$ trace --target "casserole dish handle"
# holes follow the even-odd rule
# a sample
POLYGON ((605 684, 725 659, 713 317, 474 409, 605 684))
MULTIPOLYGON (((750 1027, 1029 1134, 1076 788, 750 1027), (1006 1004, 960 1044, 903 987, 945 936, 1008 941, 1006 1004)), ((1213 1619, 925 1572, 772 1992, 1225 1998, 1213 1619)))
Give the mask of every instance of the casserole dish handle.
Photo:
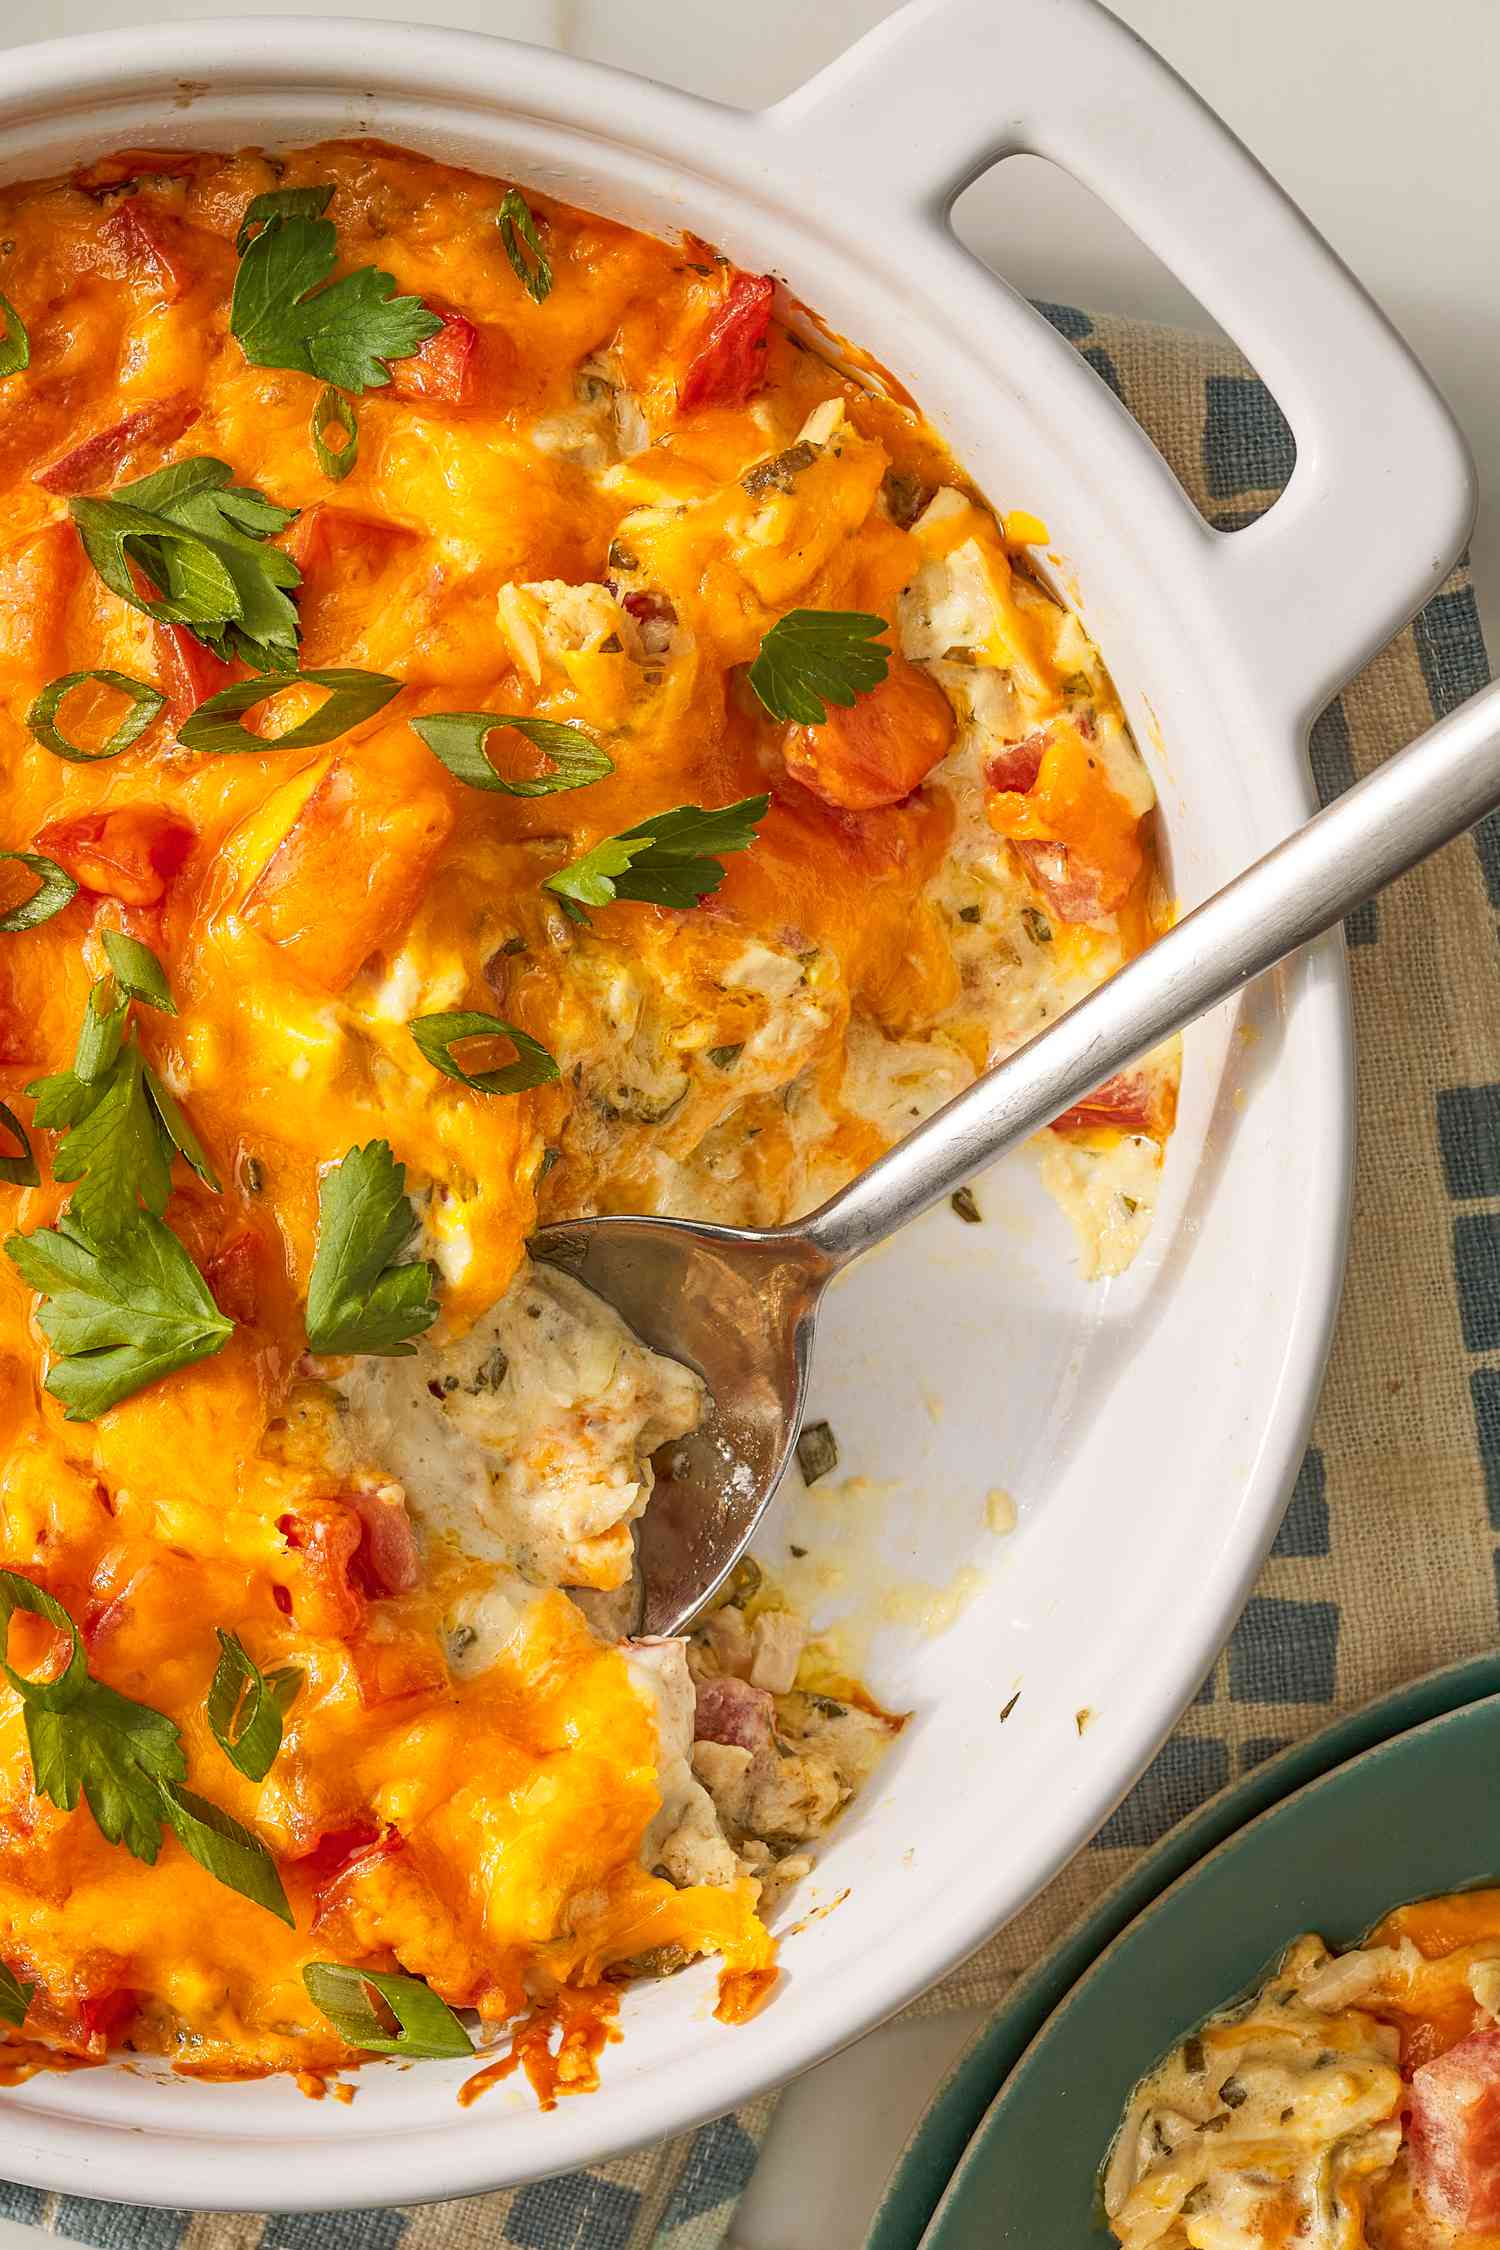
POLYGON ((1282 498, 1251 527, 1207 540, 1203 563, 1249 646, 1262 686, 1304 724, 1426 601, 1461 553, 1474 513, 1474 473, 1465 442, 1431 380, 1340 260, 1226 126, 1145 43, 1094 0, 914 0, 765 116, 764 123, 817 145, 820 171, 846 181, 879 224, 953 247, 949 213, 958 193, 1003 156, 1025 152, 1052 160, 1097 194, 1158 255, 1239 345, 1274 394, 1296 438, 1296 465, 1282 498))

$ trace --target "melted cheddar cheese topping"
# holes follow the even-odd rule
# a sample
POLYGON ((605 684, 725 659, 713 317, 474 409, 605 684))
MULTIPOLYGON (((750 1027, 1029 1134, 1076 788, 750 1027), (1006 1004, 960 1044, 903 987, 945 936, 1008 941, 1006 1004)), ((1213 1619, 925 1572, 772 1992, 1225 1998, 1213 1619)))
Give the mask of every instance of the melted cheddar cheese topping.
MULTIPOLYGON (((761 1223, 806 1206, 1144 944, 1165 919, 1151 856, 1151 790, 1097 656, 906 401, 835 369, 769 314, 770 290, 691 240, 677 245, 535 198, 554 286, 533 302, 502 252, 498 183, 373 143, 285 155, 121 156, 69 177, 0 191, 0 286, 30 331, 30 366, 0 381, 0 846, 53 858, 79 889, 50 921, 0 936, 0 1098, 29 1122, 29 1085, 66 1068, 111 929, 154 949, 178 1012, 136 1008, 134 1036, 209 1152, 220 1193, 177 1166, 167 1219, 234 1328, 221 1349, 85 1421, 63 1418, 31 1289, 0 1259, 0 1563, 48 1588, 78 1622, 92 1675, 180 1727, 191 1782, 274 1854, 296 1927, 215 1882, 169 1835, 150 1866, 35 1791, 20 1699, 0 1687, 0 1962, 37 1987, 13 2056, 95 2059, 121 2043, 206 2075, 323 2069, 352 2058, 301 1982, 313 1959, 405 1972, 496 2027, 653 1960, 718 1954, 731 2016, 764 1993, 773 1956, 748 1875, 673 1881, 648 1862, 666 1755, 654 1699, 562 1587, 619 1587, 650 1476, 636 1457, 697 1410, 659 1369, 621 1406, 627 1344, 594 1335, 560 1374, 530 1367, 522 1248, 539 1212, 680 1207, 761 1223), (276 542, 297 561, 301 662, 391 674, 400 698, 327 746, 278 750, 275 736, 318 699, 248 720, 265 744, 228 757, 183 748, 176 729, 232 675, 187 631, 129 607, 90 566, 67 505, 200 455, 297 516, 276 542), (313 444, 314 378, 251 363, 228 327, 238 228, 255 195, 331 182, 341 270, 377 264, 440 315, 439 334, 357 399, 358 464, 332 482, 313 444), (309 1363, 302 1324, 324 1175, 349 1150, 381 1138, 404 1166, 442 1309, 418 1359, 309 1363), (766 792, 771 808, 713 896, 690 912, 625 901, 570 920, 543 880, 593 845, 675 804, 718 806, 766 792), (792 608, 871 612, 888 622, 886 683, 814 727, 775 721, 744 682, 765 634, 792 608), (408 724, 438 711, 503 712, 582 724, 614 760, 608 777, 563 795, 511 796, 463 787, 408 724), (306 1679, 267 1779, 247 1780, 218 1749, 204 1712, 221 1629, 306 1679), (50 680, 93 668, 159 685, 168 709, 121 755, 70 763, 33 738, 26 714, 50 680), (557 1058, 557 1082, 498 1098, 437 1074, 407 1031, 415 1016, 467 1009, 502 1014, 557 1058), (439 1432, 419 1416, 446 1388, 464 1395, 439 1432)), ((1105 1089, 1055 1136, 1092 1268, 1114 1271, 1140 1239, 1176 1087, 1172 1057, 1105 1089)), ((6 1228, 33 1234, 67 1206, 39 1132, 40 1186, 0 1185, 6 1228)), ((500 771, 536 773, 524 743, 490 738, 500 771)), ((19 1619, 10 1652, 45 1664, 47 1640, 19 1619)), ((88 689, 67 710, 73 735, 89 738, 88 689)))

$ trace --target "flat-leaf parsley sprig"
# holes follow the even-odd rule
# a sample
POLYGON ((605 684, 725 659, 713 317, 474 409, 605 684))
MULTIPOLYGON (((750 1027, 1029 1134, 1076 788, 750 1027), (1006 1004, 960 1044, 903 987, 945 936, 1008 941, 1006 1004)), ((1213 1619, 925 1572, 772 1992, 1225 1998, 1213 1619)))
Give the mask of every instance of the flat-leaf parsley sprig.
POLYGON ((72 1615, 50 1593, 20 1573, 0 1568, 0 1651, 16 1610, 33 1613, 67 1639, 68 1654, 60 1675, 36 1680, 20 1672, 0 1653, 0 1670, 21 1699, 35 1793, 71 1813, 82 1796, 103 1837, 146 1864, 155 1865, 167 1827, 212 1877, 291 1924, 294 1919, 274 1860, 264 1844, 238 1821, 185 1787, 187 1767, 178 1727, 167 1715, 125 1697, 91 1675, 72 1615))
POLYGON ((663 812, 601 843, 545 880, 545 887, 559 897, 574 919, 586 919, 582 909, 622 899, 689 910, 721 886, 725 872, 721 856, 750 849, 769 807, 769 797, 761 794, 715 810, 688 804, 663 812))
POLYGON ((804 725, 825 724, 828 704, 847 707, 886 679, 890 652, 877 638, 889 629, 886 620, 869 613, 797 609, 782 617, 765 636, 748 676, 751 688, 772 717, 804 725))
POLYGON ((413 355, 444 323, 417 296, 397 296, 395 278, 377 267, 362 267, 331 280, 338 250, 335 224, 320 215, 333 190, 285 190, 253 201, 240 232, 241 257, 231 300, 230 328, 251 363, 316 375, 328 384, 357 393, 390 383, 391 361, 413 355), (315 214, 311 206, 317 194, 324 194, 315 214))
POLYGON ((36 1126, 64 1133, 53 1160, 53 1178, 74 1188, 57 1226, 8 1237, 3 1249, 22 1277, 45 1298, 38 1322, 58 1356, 45 1379, 48 1391, 63 1402, 69 1420, 90 1420, 158 1378, 219 1351, 232 1331, 179 1239, 162 1221, 171 1192, 173 1157, 179 1153, 210 1189, 220 1185, 190 1123, 128 1030, 133 1003, 176 1014, 163 966, 149 947, 123 932, 106 931, 103 939, 111 970, 91 988, 70 1068, 29 1084, 36 1126))
POLYGON ((52 1164, 55 1179, 76 1185, 69 1212, 100 1241, 132 1223, 142 1207, 160 1218, 170 1196, 172 1156, 179 1153, 211 1191, 220 1188, 207 1155, 182 1110, 127 1030, 132 1002, 143 1003, 162 1013, 177 1013, 161 962, 147 946, 123 932, 105 931, 103 940, 111 971, 91 988, 71 1068, 28 1084, 37 1127, 66 1131, 52 1164))
POLYGON ((317 1247, 309 1285, 306 1312, 307 1342, 314 1353, 409 1356, 413 1349, 410 1339, 430 1326, 439 1309, 433 1295, 434 1272, 428 1260, 396 1262, 416 1231, 417 1219, 405 1191, 405 1170, 385 1141, 352 1148, 320 1179, 317 1247))
POLYGON ((220 1312, 182 1243, 163 1221, 146 1211, 103 1240, 96 1239, 69 1209, 53 1228, 9 1236, 2 1247, 25 1281, 45 1298, 37 1320, 58 1357, 48 1373, 45 1388, 64 1404, 68 1421, 89 1421, 156 1380, 218 1352, 232 1333, 233 1323, 220 1312))
POLYGON ((259 669, 290 671, 296 667, 299 624, 290 593, 302 579, 294 558, 268 543, 294 521, 298 511, 279 507, 254 488, 235 485, 231 468, 207 455, 181 461, 100 497, 78 496, 68 502, 87 555, 100 577, 121 600, 155 620, 182 625, 224 660, 239 654, 259 669), (150 595, 138 590, 137 572, 156 590, 150 595))

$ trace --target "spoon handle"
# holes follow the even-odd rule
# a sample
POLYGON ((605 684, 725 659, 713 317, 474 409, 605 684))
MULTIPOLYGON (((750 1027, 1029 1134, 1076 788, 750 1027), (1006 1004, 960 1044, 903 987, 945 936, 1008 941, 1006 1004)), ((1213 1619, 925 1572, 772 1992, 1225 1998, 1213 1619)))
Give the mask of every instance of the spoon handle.
POLYGON ((952 1100, 790 1233, 806 1241, 835 1268, 881 1241, 1171 1035, 1343 918, 1351 910, 1500 805, 1500 682, 1485 688, 1335 801, 1210 898, 1072 1009, 952 1100))

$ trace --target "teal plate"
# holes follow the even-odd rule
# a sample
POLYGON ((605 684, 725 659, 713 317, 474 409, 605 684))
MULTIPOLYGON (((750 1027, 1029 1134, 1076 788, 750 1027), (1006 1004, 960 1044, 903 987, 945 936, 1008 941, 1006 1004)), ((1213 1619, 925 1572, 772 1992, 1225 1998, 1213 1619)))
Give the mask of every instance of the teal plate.
POLYGON ((1398 1902, 1500 1878, 1500 1798, 1490 1780, 1500 1763, 1500 1656, 1484 1656, 1409 1684, 1257 1768, 1171 1831, 1015 1989, 951 2072, 903 2154, 865 2243, 869 2250, 1100 2250, 1113 2239, 1098 2212, 1095 2177, 1131 2087, 1165 2049, 1206 2014, 1258 1978, 1286 1942, 1307 1928, 1348 1944, 1398 1902))

